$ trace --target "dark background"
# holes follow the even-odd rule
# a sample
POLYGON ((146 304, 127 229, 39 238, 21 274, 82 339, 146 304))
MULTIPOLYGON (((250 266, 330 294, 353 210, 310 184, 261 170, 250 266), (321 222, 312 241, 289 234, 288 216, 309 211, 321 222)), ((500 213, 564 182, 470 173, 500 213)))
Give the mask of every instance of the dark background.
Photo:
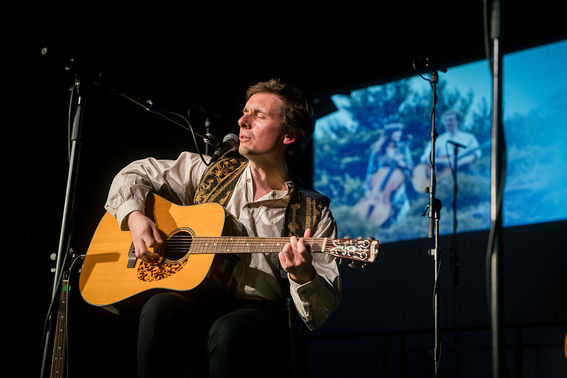
MULTIPOLYGON (((7 329, 20 375, 40 373, 43 325, 53 285, 50 255, 57 252, 68 169, 68 117, 69 89, 78 74, 85 106, 70 245, 83 254, 101 216, 109 184, 119 169, 132 160, 148 156, 173 159, 183 150, 196 150, 189 132, 111 92, 116 89, 143 101, 151 99, 157 110, 186 114, 190 108, 195 132, 204 133, 203 116, 194 109, 204 108, 213 120, 212 133, 219 138, 235 130, 248 85, 276 76, 305 90, 310 97, 331 91, 378 83, 413 74, 412 59, 422 55, 448 66, 486 58, 486 31, 482 1, 423 1, 398 4, 326 4, 317 8, 302 4, 285 3, 274 6, 241 4, 232 9, 224 5, 137 6, 119 8, 115 5, 22 9, 20 22, 8 31, 6 80, 14 85, 5 116, 7 177, 7 213, 16 215, 12 241, 17 239, 16 259, 7 261, 7 313, 18 321, 7 329)), ((344 302, 324 327, 310 335, 307 371, 312 376, 409 377, 432 376, 433 316, 432 304, 433 261, 426 251, 433 246, 428 239, 382 245, 380 260, 365 271, 343 268, 344 302)), ((504 276, 507 366, 512 377, 561 377, 567 370, 561 348, 567 327, 565 233, 566 221, 507 229, 504 236, 505 268, 504 276)), ((459 234, 458 251, 462 264, 459 297, 459 333, 454 333, 453 273, 448 252, 449 240, 442 237, 441 311, 443 347, 440 376, 453 377, 459 361, 463 378, 491 375, 490 335, 485 263, 487 232, 459 234)), ((69 305, 69 371, 72 377, 101 376, 127 376, 133 372, 135 316, 117 317, 84 304, 75 285, 69 305)), ((503 44, 505 53, 567 38, 560 5, 550 0, 509 2, 503 10, 503 44)), ((309 180, 312 172, 310 155, 296 170, 309 180)), ((325 104, 318 104, 318 115, 330 110, 325 104)))

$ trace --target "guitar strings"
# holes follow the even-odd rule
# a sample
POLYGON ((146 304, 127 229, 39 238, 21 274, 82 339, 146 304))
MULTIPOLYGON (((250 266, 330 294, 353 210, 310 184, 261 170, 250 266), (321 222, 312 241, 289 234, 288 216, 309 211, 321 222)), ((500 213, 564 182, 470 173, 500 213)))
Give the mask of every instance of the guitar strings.
MULTIPOLYGON (((177 254, 186 253, 206 254, 213 253, 272 253, 279 252, 290 239, 283 237, 270 238, 254 237, 232 237, 228 236, 220 237, 193 237, 187 234, 185 235, 173 235, 166 243, 166 251, 177 254)), ((307 238, 305 244, 312 248, 312 252, 320 252, 322 248, 313 251, 313 246, 319 246, 325 238, 307 238)))

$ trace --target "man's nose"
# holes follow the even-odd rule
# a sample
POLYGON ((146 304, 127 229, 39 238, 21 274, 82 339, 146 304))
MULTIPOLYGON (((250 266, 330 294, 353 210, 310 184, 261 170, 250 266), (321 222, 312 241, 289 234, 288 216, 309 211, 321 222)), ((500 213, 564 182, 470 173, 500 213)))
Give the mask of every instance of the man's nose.
POLYGON ((246 114, 243 114, 238 120, 238 122, 237 122, 240 128, 248 128, 248 119, 246 114))

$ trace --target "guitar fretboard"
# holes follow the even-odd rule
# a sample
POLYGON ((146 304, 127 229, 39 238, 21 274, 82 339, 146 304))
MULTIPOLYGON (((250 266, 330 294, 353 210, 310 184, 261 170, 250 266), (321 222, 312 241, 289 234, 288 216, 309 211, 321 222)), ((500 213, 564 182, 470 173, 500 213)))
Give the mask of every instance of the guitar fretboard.
POLYGON ((55 378, 64 377, 66 342, 66 320, 69 280, 62 280, 62 289, 60 295, 59 310, 58 308, 52 355, 52 362, 50 374, 50 378, 55 378))
MULTIPOLYGON (((172 247, 187 250, 191 253, 198 254, 208 254, 212 253, 216 254, 229 253, 279 253, 288 241, 289 243, 289 238, 280 237, 276 238, 236 237, 195 237, 188 240, 181 240, 186 238, 179 238, 180 240, 173 240, 173 238, 168 241, 168 248, 172 247)), ((320 253, 326 251, 327 238, 305 238, 305 243, 310 249, 312 253, 320 253)))
MULTIPOLYGON (((227 236, 213 237, 195 237, 186 232, 179 232, 169 237, 165 247, 165 256, 172 260, 177 260, 192 254, 233 254, 256 253, 279 253, 290 239, 286 237, 274 237, 276 238, 227 236)), ((327 253, 338 257, 367 262, 373 262, 377 255, 378 242, 374 240, 351 239, 309 238, 304 238, 304 243, 312 253, 327 253)))

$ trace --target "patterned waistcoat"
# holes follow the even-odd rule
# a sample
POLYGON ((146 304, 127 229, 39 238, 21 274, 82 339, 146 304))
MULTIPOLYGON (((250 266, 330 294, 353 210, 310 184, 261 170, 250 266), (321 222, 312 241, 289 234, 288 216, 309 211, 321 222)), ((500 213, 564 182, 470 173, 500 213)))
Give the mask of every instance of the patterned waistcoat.
MULTIPOLYGON (((215 202, 225 206, 229 199, 234 189, 239 178, 248 164, 248 160, 241 158, 223 158, 214 163, 207 171, 202 179, 194 197, 194 203, 197 204, 215 202)), ((310 228, 314 231, 321 218, 322 211, 329 203, 329 199, 321 194, 313 190, 296 186, 290 192, 291 197, 286 210, 284 228, 280 236, 303 236, 305 229, 310 228)))

